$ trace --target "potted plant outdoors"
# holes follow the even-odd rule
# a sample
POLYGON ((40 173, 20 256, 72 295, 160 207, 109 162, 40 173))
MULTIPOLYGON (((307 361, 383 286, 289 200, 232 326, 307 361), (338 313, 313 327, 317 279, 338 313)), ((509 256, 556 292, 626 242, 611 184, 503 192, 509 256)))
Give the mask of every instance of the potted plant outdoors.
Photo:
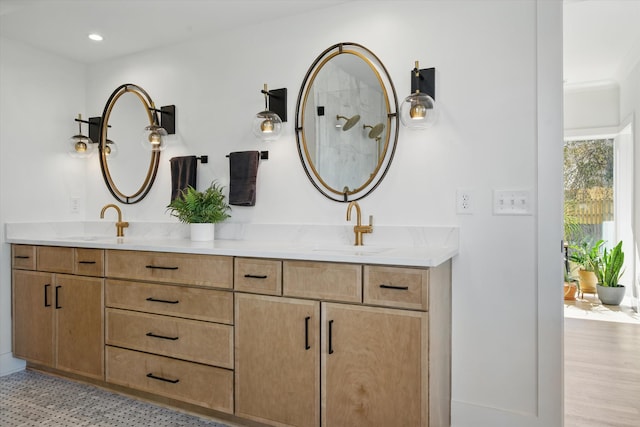
POLYGON ((596 285, 598 281, 597 277, 594 272, 596 265, 599 261, 601 256, 601 248, 604 243, 604 240, 598 240, 595 244, 591 245, 588 240, 584 240, 579 244, 570 246, 571 251, 569 255, 569 260, 577 263, 580 267, 578 271, 580 294, 589 293, 595 294, 597 292, 596 285))
POLYGON ((595 273, 598 279, 597 289, 598 297, 603 304, 612 305, 618 305, 622 302, 626 290, 624 286, 618 282, 624 271, 623 267, 624 263, 624 253, 622 249, 622 241, 620 241, 610 252, 605 248, 602 256, 597 263, 595 267, 595 273))
POLYGON ((576 300, 576 295, 579 291, 579 285, 577 279, 570 276, 568 272, 565 269, 564 276, 564 300, 576 300))
POLYGON ((172 216, 176 217, 180 222, 190 224, 191 240, 196 241, 210 241, 214 240, 215 223, 219 223, 230 217, 229 211, 232 209, 226 202, 223 187, 219 185, 214 181, 208 188, 203 191, 198 191, 194 188, 191 185, 181 192, 180 196, 175 198, 167 207, 172 216))

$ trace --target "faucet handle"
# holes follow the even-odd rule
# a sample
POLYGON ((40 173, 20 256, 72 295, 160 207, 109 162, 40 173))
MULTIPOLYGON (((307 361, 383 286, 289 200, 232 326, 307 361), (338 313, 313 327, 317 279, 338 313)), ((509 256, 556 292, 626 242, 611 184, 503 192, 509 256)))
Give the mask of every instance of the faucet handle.
POLYGON ((369 215, 369 226, 373 226, 373 215, 369 215))

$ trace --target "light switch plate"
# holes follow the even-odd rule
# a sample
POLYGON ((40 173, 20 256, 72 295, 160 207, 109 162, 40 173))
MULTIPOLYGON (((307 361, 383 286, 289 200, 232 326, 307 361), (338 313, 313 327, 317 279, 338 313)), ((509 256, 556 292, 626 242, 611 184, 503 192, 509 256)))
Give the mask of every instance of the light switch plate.
POLYGON ((532 215, 531 202, 531 191, 527 190, 494 190, 493 195, 493 215, 532 215))

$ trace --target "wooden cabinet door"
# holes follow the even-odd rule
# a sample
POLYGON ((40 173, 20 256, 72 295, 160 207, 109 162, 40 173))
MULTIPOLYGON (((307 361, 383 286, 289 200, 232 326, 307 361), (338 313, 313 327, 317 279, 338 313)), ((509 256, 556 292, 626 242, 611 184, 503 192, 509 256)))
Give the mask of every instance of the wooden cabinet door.
POLYGON ((37 272, 33 271, 13 270, 13 352, 15 356, 33 362, 53 367, 54 358, 53 297, 52 275, 48 273, 37 272))
POLYGON ((319 426, 320 383, 320 356, 319 343, 320 303, 313 301, 237 293, 235 297, 236 318, 235 329, 236 360, 235 365, 236 386, 235 391, 236 415, 280 426, 319 426))
POLYGON ((100 379, 104 379, 104 338, 103 305, 103 279, 97 278, 66 275, 55 275, 54 298, 53 303, 55 308, 57 336, 56 344, 57 354, 56 368, 100 379))
POLYGON ((331 427, 344 426, 352 427, 363 426, 428 426, 428 323, 427 313, 411 311, 340 304, 322 303, 322 425, 331 427))

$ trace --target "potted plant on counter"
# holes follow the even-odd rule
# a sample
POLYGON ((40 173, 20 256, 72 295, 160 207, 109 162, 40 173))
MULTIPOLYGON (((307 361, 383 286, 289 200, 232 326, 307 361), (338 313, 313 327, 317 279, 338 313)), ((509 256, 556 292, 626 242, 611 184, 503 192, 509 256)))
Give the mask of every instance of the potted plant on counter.
POLYGON ((605 248, 602 256, 595 265, 595 273, 598 279, 597 290, 598 297, 603 304, 612 305, 619 305, 623 300, 626 288, 618 282, 624 271, 623 267, 624 261, 624 253, 622 249, 622 241, 620 241, 613 249, 609 251, 605 248))
POLYGON ((198 191, 194 188, 190 186, 181 192, 180 196, 175 198, 167 207, 172 216, 176 217, 180 222, 190 224, 191 240, 196 241, 209 241, 214 240, 215 223, 219 223, 231 217, 229 213, 231 209, 227 203, 223 191, 223 187, 219 185, 214 180, 208 188, 203 191, 198 191))
POLYGON ((593 246, 588 240, 584 240, 579 244, 570 246, 569 260, 577 263, 580 267, 578 271, 580 291, 583 297, 585 293, 596 293, 596 285, 598 281, 597 277, 594 272, 596 264, 599 262, 601 255, 601 248, 604 243, 604 240, 598 240, 593 246))

